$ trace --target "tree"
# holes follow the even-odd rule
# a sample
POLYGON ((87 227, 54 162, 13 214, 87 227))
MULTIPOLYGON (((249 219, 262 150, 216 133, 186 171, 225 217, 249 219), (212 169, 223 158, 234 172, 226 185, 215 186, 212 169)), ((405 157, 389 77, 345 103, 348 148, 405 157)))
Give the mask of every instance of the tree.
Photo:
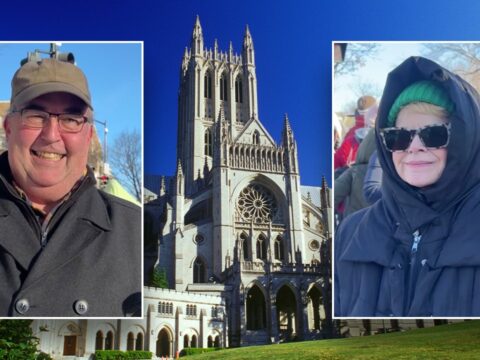
POLYGON ((168 284, 167 276, 165 268, 156 268, 156 266, 153 270, 151 284, 155 287, 167 289, 169 287, 168 284))
POLYGON ((343 61, 335 63, 334 68, 334 72, 335 76, 356 72, 360 67, 364 66, 367 60, 373 58, 377 51, 379 47, 379 43, 348 43, 346 48, 345 57, 343 61))
POLYGON ((136 197, 138 201, 141 201, 141 137, 139 132, 134 130, 135 131, 124 131, 118 135, 114 142, 113 148, 110 152, 110 160, 114 176, 124 181, 123 182, 129 191, 136 197))
POLYGON ((25 360, 35 360, 37 351, 38 339, 33 335, 31 327, 30 327, 32 320, 0 320, 0 360, 20 359, 25 360))
POLYGON ((356 82, 352 89, 352 91, 358 99, 359 98, 365 95, 369 95, 374 97, 378 99, 381 97, 382 93, 382 89, 377 85, 370 82, 361 81, 357 81, 359 82, 356 82))
POLYGON ((443 66, 461 76, 475 87, 480 89, 480 44, 476 43, 430 43, 423 46, 425 56, 440 63, 443 66))

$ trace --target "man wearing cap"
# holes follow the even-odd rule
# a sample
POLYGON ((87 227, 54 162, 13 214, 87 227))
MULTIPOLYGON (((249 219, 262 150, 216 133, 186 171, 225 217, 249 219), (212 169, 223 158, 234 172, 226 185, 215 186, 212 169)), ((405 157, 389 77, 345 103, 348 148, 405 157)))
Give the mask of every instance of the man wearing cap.
POLYGON ((93 130, 93 108, 86 78, 82 71, 73 64, 52 59, 44 59, 40 61, 28 62, 17 70, 12 80, 12 93, 10 109, 5 118, 4 127, 9 151, 0 156, 0 316, 20 317, 121 317, 141 314, 141 216, 139 207, 100 191, 95 186, 95 176, 87 164, 88 152, 93 130))

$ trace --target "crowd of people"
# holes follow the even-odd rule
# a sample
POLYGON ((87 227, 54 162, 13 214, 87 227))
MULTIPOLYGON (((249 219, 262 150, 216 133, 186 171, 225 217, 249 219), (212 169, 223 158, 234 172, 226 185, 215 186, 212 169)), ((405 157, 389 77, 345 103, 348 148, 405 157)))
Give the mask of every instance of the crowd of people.
MULTIPOLYGON (((334 156, 334 199, 335 215, 337 224, 345 217, 356 211, 366 207, 374 202, 379 192, 379 182, 381 182, 381 172, 376 161, 375 134, 373 127, 376 119, 378 108, 378 103, 375 97, 370 95, 366 95, 359 98, 357 102, 357 108, 355 111, 355 124, 349 129, 341 143, 336 146, 334 156), (373 158, 371 166, 368 162, 373 158), (372 196, 373 193, 377 195, 372 196)), ((339 129, 335 132, 339 137, 341 131, 338 126, 334 126, 334 129, 339 129)))

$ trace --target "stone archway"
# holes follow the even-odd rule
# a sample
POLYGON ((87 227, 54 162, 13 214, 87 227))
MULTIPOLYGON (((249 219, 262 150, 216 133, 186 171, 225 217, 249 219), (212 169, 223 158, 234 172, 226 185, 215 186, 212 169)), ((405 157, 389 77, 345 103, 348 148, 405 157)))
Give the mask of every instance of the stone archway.
POLYGON ((135 342, 134 334, 131 332, 129 332, 127 336, 127 351, 132 351, 134 350, 135 342))
POLYGON ((156 346, 156 356, 159 357, 169 357, 173 355, 172 346, 172 336, 170 332, 167 328, 162 328, 157 337, 156 346))
POLYGON ((66 356, 75 356, 76 354, 77 340, 77 336, 65 335, 64 338, 64 344, 63 355, 66 356))
POLYGON ((257 285, 254 285, 248 292, 246 296, 246 300, 247 324, 247 330, 261 330, 266 328, 266 305, 265 296, 257 285))
POLYGON ((95 350, 104 350, 104 337, 103 332, 99 330, 96 334, 95 345, 95 350))
POLYGON ((59 330, 58 335, 63 338, 63 356, 79 356, 83 355, 82 352, 82 348, 81 344, 82 340, 82 331, 80 327, 76 324, 68 321, 63 324, 59 330))
POLYGON ((308 300, 308 323, 310 331, 315 330, 321 330, 321 325, 322 317, 325 317, 324 311, 322 303, 322 294, 320 290, 316 286, 312 286, 312 288, 307 292, 308 300))
POLYGON ((139 351, 142 350, 143 350, 143 334, 144 333, 138 332, 137 337, 135 343, 135 350, 139 351))
POLYGON ((297 331, 296 326, 297 314, 296 316, 297 302, 295 296, 292 290, 288 286, 284 285, 278 290, 276 297, 276 302, 278 325, 278 329, 281 339, 288 340, 292 339, 293 335, 297 331))

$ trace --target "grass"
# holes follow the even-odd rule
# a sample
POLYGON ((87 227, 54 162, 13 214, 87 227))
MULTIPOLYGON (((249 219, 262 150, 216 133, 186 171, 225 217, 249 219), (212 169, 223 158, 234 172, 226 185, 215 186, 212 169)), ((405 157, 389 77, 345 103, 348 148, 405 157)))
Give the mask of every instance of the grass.
POLYGON ((466 359, 480 359, 480 321, 470 321, 422 329, 418 329, 400 333, 394 333, 363 337, 354 337, 346 339, 337 339, 248 347, 230 349, 186 357, 193 360, 212 359, 239 360, 243 359, 294 360, 312 360, 323 359, 327 360, 358 359, 378 360, 383 359, 466 359))

